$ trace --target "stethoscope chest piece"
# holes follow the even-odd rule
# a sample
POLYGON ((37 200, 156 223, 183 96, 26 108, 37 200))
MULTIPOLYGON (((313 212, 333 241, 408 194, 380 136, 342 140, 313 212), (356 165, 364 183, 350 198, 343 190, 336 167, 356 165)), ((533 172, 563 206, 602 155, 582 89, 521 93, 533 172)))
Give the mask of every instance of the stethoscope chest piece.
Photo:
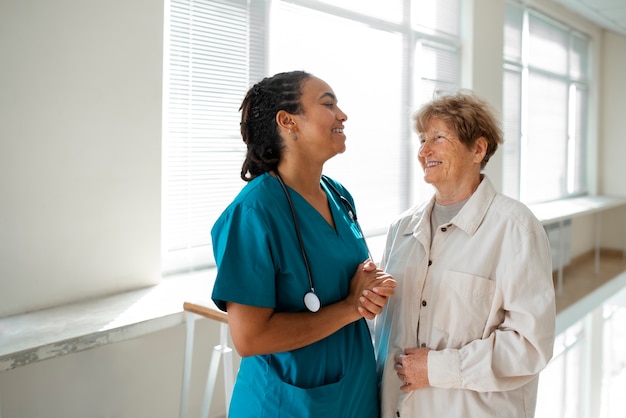
POLYGON ((320 309, 321 305, 321 302, 319 298, 314 292, 313 290, 310 290, 305 293, 304 298, 304 304, 307 309, 312 312, 316 312, 320 309))

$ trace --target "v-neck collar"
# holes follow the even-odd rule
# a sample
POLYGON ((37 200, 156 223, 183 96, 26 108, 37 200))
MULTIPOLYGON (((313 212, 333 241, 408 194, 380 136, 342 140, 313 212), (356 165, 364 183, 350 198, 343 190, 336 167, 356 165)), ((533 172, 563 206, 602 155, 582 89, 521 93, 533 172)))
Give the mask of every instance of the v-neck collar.
MULTIPOLYGON (((327 198, 327 202, 333 222, 335 226, 333 227, 315 207, 296 190, 285 183, 285 186, 292 197, 292 199, 298 222, 303 222, 307 219, 304 214, 298 213, 298 207, 307 207, 307 212, 312 212, 326 225, 338 235, 339 234, 338 225, 338 219, 341 219, 337 211, 339 210, 339 203, 333 193, 325 183, 320 180, 320 184, 327 198), (296 205, 295 199, 301 201, 296 205)), ((272 176, 276 182, 279 182, 278 178, 272 176)))

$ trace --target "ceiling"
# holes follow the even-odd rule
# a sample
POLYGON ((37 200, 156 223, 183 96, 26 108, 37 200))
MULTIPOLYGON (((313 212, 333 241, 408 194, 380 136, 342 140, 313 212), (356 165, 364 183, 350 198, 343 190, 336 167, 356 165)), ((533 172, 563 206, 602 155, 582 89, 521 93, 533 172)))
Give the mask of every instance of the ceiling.
POLYGON ((555 0, 556 2, 581 15, 593 22, 606 29, 622 35, 626 37, 626 0, 555 0))

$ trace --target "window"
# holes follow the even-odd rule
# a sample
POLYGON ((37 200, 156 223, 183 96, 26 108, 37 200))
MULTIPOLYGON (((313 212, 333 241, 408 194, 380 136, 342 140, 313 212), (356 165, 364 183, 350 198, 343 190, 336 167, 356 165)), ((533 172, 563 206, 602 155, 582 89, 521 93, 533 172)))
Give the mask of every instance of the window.
POLYGON ((503 190, 505 194, 528 203, 538 203, 587 193, 585 153, 587 141, 586 112, 588 100, 588 55, 589 39, 582 34, 531 9, 512 1, 507 3, 504 33, 504 52, 503 109, 505 142, 503 148, 504 157, 503 190))
POLYGON ((171 0, 169 14, 169 39, 166 43, 166 100, 164 136, 164 238, 164 272, 173 272, 213 265, 210 230, 217 217, 245 184, 238 175, 246 152, 239 133, 239 106, 248 88, 263 77, 277 72, 302 69, 327 81, 337 93, 340 107, 349 115, 346 125, 347 151, 326 163, 325 173, 343 183, 355 198, 360 223, 367 237, 384 234, 392 218, 431 192, 417 181, 416 139, 410 118, 419 104, 432 98, 434 89, 455 90, 459 82, 459 0, 434 0, 424 1, 396 0, 385 2, 346 0, 273 0, 171 0))

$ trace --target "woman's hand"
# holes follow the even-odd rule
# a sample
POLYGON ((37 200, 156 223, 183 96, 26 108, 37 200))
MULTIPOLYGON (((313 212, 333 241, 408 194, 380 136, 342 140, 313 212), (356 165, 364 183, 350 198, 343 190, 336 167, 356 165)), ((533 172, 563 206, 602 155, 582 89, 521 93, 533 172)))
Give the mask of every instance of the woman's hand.
POLYGON ((395 369, 399 379, 402 383, 400 389, 404 392, 408 392, 424 388, 429 387, 428 372, 428 356, 429 348, 414 347, 405 349, 404 354, 398 354, 394 357, 395 363, 395 369))
POLYGON ((363 263, 359 265, 350 283, 350 293, 348 298, 357 299, 355 305, 360 314, 367 319, 373 319, 377 314, 381 313, 388 300, 388 298, 394 294, 397 283, 391 275, 376 267, 375 263, 368 259, 363 263))

